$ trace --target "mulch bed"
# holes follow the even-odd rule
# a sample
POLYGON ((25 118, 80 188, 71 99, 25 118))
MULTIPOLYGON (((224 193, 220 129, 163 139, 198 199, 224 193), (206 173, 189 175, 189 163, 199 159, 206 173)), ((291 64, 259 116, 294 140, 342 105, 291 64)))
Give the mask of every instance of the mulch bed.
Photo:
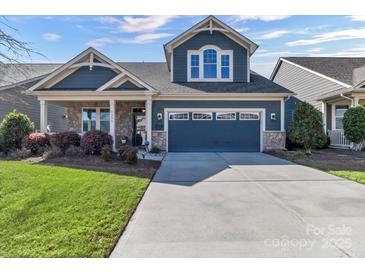
POLYGON ((160 161, 147 160, 139 159, 135 165, 131 165, 124 163, 120 160, 116 159, 109 161, 103 161, 100 156, 85 156, 83 157, 61 157, 50 159, 44 160, 40 157, 33 158, 29 158, 26 160, 39 164, 76 168, 97 171, 107 172, 130 176, 134 176, 143 178, 147 178, 151 179, 157 170, 160 166, 160 161))
POLYGON ((337 149, 329 149, 313 150, 311 156, 306 156, 303 150, 289 151, 271 151, 266 153, 292 161, 296 163, 320 169, 325 170, 344 170, 361 171, 365 171, 365 151, 358 152, 356 151, 337 149))

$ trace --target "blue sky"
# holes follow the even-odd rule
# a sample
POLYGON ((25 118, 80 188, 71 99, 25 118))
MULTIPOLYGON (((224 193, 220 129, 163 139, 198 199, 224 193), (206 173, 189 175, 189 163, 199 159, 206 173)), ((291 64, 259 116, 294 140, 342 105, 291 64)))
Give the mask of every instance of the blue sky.
MULTIPOLYGON (((8 24, 19 30, 15 35, 20 39, 30 43, 32 48, 48 57, 33 56, 32 62, 66 62, 89 46, 95 47, 111 58, 116 61, 164 61, 163 44, 204 18, 206 16, 7 16, 8 24)), ((251 68, 261 74, 269 76, 278 58, 282 56, 365 56, 365 16, 251 16, 216 16, 221 20, 237 30, 258 44, 259 48, 252 57, 251 68)))

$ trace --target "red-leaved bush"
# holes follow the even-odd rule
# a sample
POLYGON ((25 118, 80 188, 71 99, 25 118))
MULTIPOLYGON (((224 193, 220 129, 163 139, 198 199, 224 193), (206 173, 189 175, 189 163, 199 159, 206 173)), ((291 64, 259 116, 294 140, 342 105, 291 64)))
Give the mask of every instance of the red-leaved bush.
POLYGON ((74 146, 80 146, 80 142, 81 138, 79 134, 75 132, 71 131, 67 132, 63 132, 52 134, 50 137, 50 144, 54 147, 58 147, 64 150, 68 149, 71 145, 74 146))
POLYGON ((43 133, 32 133, 27 136, 23 138, 22 143, 22 148, 31 151, 32 155, 35 155, 41 153, 48 144, 49 146, 49 137, 47 134, 43 133))
POLYGON ((113 144, 113 140, 112 136, 107 133, 101 131, 96 130, 87 132, 82 136, 80 145, 83 150, 85 154, 98 155, 100 154, 103 146, 106 145, 111 145, 113 144))

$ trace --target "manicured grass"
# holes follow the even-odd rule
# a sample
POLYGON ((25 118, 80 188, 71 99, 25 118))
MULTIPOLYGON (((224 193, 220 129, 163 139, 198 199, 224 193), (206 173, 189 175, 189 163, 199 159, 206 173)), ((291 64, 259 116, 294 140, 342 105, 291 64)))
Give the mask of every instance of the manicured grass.
POLYGON ((98 172, 51 166, 39 165, 22 162, 8 162, 0 161, 0 257, 103 257, 108 255, 112 246, 127 223, 129 218, 149 183, 149 179, 98 172))
POLYGON ((358 182, 359 183, 365 184, 365 172, 359 171, 341 170, 335 170, 337 171, 332 170, 331 171, 327 171, 331 174, 341 177, 358 182))

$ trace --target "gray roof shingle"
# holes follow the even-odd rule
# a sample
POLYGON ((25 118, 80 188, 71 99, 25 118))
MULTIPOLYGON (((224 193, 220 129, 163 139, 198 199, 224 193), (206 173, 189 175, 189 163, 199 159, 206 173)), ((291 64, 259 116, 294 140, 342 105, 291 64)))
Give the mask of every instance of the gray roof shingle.
POLYGON ((282 58, 302 66, 336 80, 352 86, 358 84, 360 79, 365 80, 365 75, 364 70, 360 70, 358 69, 365 66, 365 57, 284 57, 282 58))
MULTIPOLYGON (((161 93, 162 94, 186 94, 209 93, 292 93, 292 92, 283 87, 260 75, 255 72, 251 71, 251 83, 236 83, 198 82, 172 83, 170 80, 170 73, 169 73, 166 62, 118 62, 118 64, 126 69, 161 93)), ((60 66, 60 64, 34 64, 16 65, 18 71, 24 71, 24 73, 13 73, 14 69, 9 69, 8 65, 0 65, 0 87, 8 84, 4 83, 7 82, 11 79, 21 81, 50 73, 60 66), (1 73, 2 73, 5 75, 4 79, 1 73)))

